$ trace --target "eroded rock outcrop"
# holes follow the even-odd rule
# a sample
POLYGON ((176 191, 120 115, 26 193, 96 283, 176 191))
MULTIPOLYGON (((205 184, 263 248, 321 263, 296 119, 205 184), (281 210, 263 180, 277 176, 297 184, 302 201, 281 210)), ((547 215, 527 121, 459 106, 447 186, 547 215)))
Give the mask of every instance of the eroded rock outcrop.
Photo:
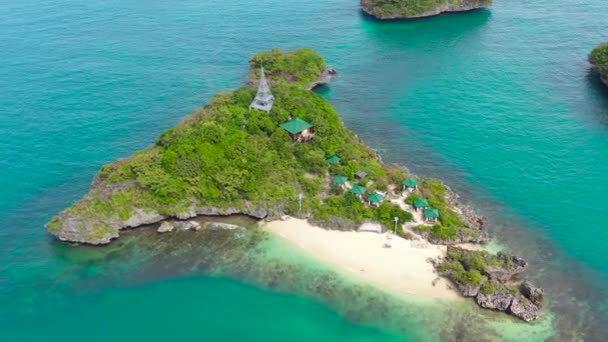
POLYGON ((418 18, 438 15, 442 13, 471 11, 476 9, 485 8, 491 6, 493 0, 436 0, 432 1, 414 0, 360 0, 362 10, 369 15, 382 20, 418 18))
POLYGON ((529 322, 538 319, 539 316, 540 306, 535 304, 531 301, 522 295, 519 295, 514 298, 509 310, 511 314, 521 319, 529 322))
POLYGON ((511 305, 515 296, 512 292, 505 288, 506 289, 499 289, 493 292, 486 292, 482 290, 477 294, 476 299, 477 304, 484 308, 489 309, 500 311, 506 311, 511 305))
POLYGON ((529 281, 524 281, 520 287, 520 289, 521 293, 533 303, 538 306, 540 306, 542 302, 544 295, 544 291, 541 287, 537 287, 529 281))
POLYGON ((521 284, 516 283, 518 276, 526 270, 528 265, 526 261, 519 257, 501 253, 494 255, 484 251, 472 251, 455 247, 448 247, 447 258, 434 262, 435 267, 440 275, 449 279, 465 297, 474 297, 477 304, 483 308, 506 312, 526 321, 536 320, 539 316, 543 297, 543 290, 526 281, 521 284))
POLYGON ((325 67, 323 71, 319 77, 307 87, 309 88, 307 89, 311 90, 320 86, 330 83, 338 78, 338 74, 336 70, 334 68, 330 67, 325 67))

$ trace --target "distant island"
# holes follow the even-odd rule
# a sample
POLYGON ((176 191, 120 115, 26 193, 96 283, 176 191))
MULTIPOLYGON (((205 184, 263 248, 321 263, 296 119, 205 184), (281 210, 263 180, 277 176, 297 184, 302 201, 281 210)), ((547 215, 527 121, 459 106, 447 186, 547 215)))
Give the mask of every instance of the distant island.
POLYGON ((438 15, 442 13, 468 11, 488 7, 492 5, 492 0, 360 0, 362 10, 369 15, 382 20, 401 19, 409 19, 426 17, 438 15))
MULTIPOLYGON (((393 242, 387 237, 384 247, 412 242, 437 245, 438 254, 433 264, 439 274, 451 280, 464 296, 475 297, 480 306, 510 313, 527 321, 537 319, 543 292, 529 283, 519 284, 515 277, 527 269, 527 264, 523 259, 502 254, 494 256, 482 251, 471 251, 445 246, 489 241, 485 221, 461 202, 453 192, 438 179, 420 179, 401 166, 384 164, 375 151, 359 140, 355 134, 344 126, 338 114, 327 100, 309 90, 337 77, 336 71, 327 66, 324 58, 309 48, 288 52, 275 49, 251 56, 248 85, 232 92, 218 94, 175 127, 163 132, 154 145, 127 158, 104 166, 96 176, 87 195, 52 219, 46 226, 49 233, 64 241, 97 245, 106 244, 119 237, 121 230, 159 223, 158 233, 166 233, 175 229, 192 230, 203 229, 191 218, 199 216, 247 215, 264 221, 299 223, 312 234, 314 227, 322 227, 327 231, 370 232, 382 240, 380 233, 394 232, 393 242)), ((407 245, 413 258, 420 254, 412 246, 407 245)), ((275 229, 280 235, 286 226, 276 223, 275 229)))
POLYGON ((597 72, 599 73, 600 78, 604 84, 608 85, 608 42, 599 45, 593 49, 589 56, 589 61, 597 72))

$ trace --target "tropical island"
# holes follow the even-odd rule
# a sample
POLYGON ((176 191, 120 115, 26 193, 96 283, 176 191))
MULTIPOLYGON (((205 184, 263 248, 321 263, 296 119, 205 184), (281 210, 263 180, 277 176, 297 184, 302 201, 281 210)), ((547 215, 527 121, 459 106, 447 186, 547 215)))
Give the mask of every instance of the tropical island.
POLYGON ((601 81, 608 86, 608 42, 599 45, 593 49, 589 56, 589 61, 592 65, 595 70, 599 73, 601 81))
POLYGON ((484 251, 472 251, 453 247, 463 243, 483 243, 489 240, 484 220, 459 201, 457 196, 438 179, 420 179, 401 166, 384 164, 377 153, 344 126, 338 114, 328 101, 309 90, 336 77, 336 72, 327 66, 325 60, 310 48, 288 52, 276 49, 251 56, 248 85, 231 92, 218 94, 176 126, 164 132, 152 146, 127 158, 104 166, 95 177, 88 194, 47 223, 47 231, 63 241, 96 245, 109 244, 124 229, 157 224, 159 233, 167 233, 175 229, 194 230, 202 229, 192 218, 199 216, 246 215, 269 223, 269 230, 306 249, 306 239, 316 239, 309 244, 311 254, 318 256, 332 249, 326 257, 346 260, 348 268, 358 268, 371 279, 386 278, 388 284, 403 260, 411 264, 409 277, 425 280, 421 286, 411 288, 412 292, 446 295, 450 289, 433 289, 437 282, 436 273, 450 280, 464 297, 475 297, 481 307, 507 312, 527 321, 538 318, 543 292, 526 281, 521 284, 517 276, 528 268, 524 259, 503 254, 492 255, 484 251), (379 267, 389 250, 402 259, 393 258, 397 264, 386 269, 379 267), (335 245, 346 246, 348 238, 355 247, 335 252, 335 245), (328 244, 324 250, 315 249, 321 243, 328 244))
POLYGON ((361 0, 360 3, 362 11, 367 14, 381 20, 402 19, 409 19, 435 16, 444 13, 469 11, 491 6, 493 0, 361 0))

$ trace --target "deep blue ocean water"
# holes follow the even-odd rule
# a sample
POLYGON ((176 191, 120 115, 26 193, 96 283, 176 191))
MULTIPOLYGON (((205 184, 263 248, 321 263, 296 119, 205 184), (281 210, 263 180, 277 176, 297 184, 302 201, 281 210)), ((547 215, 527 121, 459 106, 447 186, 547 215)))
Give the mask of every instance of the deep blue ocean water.
MULTIPOLYGON (((404 163, 420 175, 441 177, 492 221, 492 233, 500 245, 531 258, 531 267, 541 271, 532 277, 547 287, 551 321, 560 340, 583 336, 592 341, 604 335, 608 280, 605 247, 608 242, 608 89, 602 86, 586 61, 586 55, 598 43, 608 39, 608 4, 605 0, 531 1, 497 0, 492 9, 406 22, 376 22, 359 14, 357 0, 321 0, 313 2, 262 0, 249 4, 234 0, 122 1, 25 0, 17 2, 0 0, 0 110, 0 314, 0 332, 10 340, 38 340, 42 337, 73 340, 96 327, 101 331, 98 340, 134 338, 147 323, 157 327, 140 336, 159 341, 169 336, 210 338, 229 332, 239 339, 258 333, 265 340, 278 340, 301 333, 301 339, 393 339, 373 327, 364 327, 317 302, 205 275, 182 278, 148 275, 125 281, 123 276, 142 263, 137 253, 105 269, 96 259, 51 240, 42 224, 84 194, 98 167, 151 144, 155 137, 217 92, 240 87, 246 75, 248 56, 263 49, 312 47, 342 74, 339 80, 321 91, 342 115, 346 125, 383 154, 385 160, 404 163), (166 329, 159 329, 161 323, 141 316, 157 312, 168 317, 166 329), (201 293, 223 293, 230 293, 220 305, 201 293), (184 307, 189 299, 215 313, 184 307), (35 322, 48 322, 38 330, 27 330, 35 322), (261 305, 268 307, 265 317, 256 317, 261 305), (252 300, 252 306, 241 307, 243 296, 252 300), (238 317, 222 306, 243 311, 238 317), (255 327, 241 322, 254 316, 255 327), (175 302, 165 298, 176 293, 175 302)), ((145 264, 153 269, 158 260, 145 264)))

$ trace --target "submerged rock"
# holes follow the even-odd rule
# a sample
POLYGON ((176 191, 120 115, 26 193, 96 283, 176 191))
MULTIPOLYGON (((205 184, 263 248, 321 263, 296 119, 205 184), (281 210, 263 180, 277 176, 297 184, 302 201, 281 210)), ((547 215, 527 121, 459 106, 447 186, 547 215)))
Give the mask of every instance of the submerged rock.
POLYGON ((168 221, 164 221, 159 227, 157 230, 157 232, 162 233, 169 232, 173 231, 175 227, 172 223, 168 221))
POLYGON ((245 228, 241 226, 237 225, 224 223, 216 222, 210 222, 206 224, 205 223, 205 228, 212 229, 217 229, 234 230, 238 229, 240 230, 244 230, 245 228))
POLYGON ((173 221, 173 224, 177 229, 182 230, 197 230, 201 229, 201 225, 197 222, 193 221, 173 221))

